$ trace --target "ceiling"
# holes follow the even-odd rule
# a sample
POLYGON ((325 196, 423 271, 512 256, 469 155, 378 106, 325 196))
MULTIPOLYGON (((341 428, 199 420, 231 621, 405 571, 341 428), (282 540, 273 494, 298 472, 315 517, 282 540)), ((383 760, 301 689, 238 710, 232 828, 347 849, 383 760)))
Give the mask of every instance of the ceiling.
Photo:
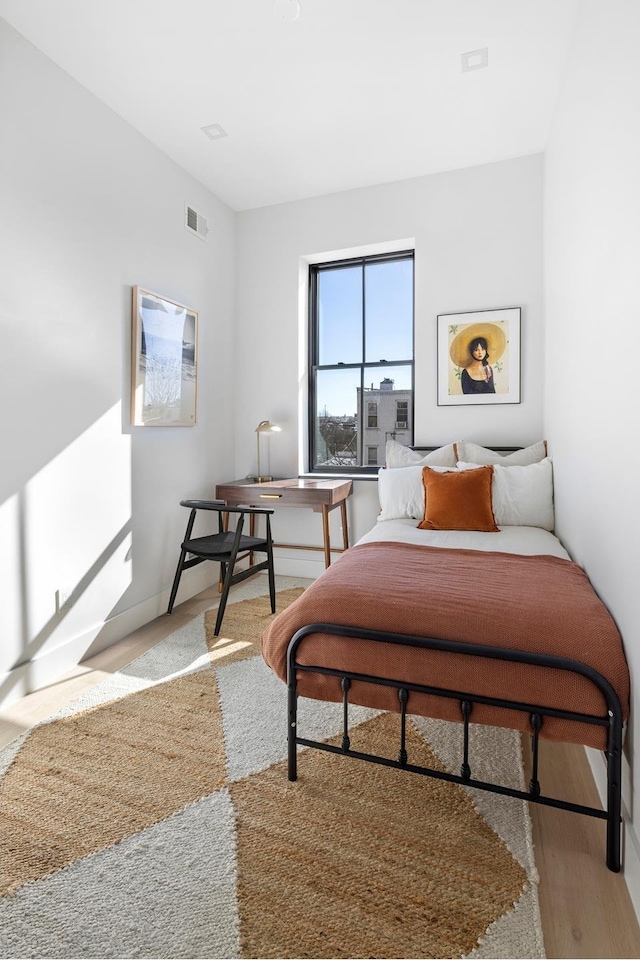
POLYGON ((228 205, 238 211, 539 152, 544 150, 567 58, 579 0, 300 0, 300 14, 293 22, 276 16, 282 0, 173 0, 0 0, 0 16, 228 205), (488 47, 488 67, 462 72, 461 54, 488 47), (200 128, 219 123, 228 136, 209 140, 200 128))

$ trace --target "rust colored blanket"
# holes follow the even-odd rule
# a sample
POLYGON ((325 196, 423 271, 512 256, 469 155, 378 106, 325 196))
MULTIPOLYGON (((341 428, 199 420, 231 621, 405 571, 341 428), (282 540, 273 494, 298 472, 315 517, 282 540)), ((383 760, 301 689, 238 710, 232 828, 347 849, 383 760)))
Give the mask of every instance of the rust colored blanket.
MULTIPOLYGON (((287 609, 277 616, 261 639, 265 662, 286 682, 286 654, 289 641, 299 628, 315 621, 555 655, 587 663, 606 678, 616 690, 626 719, 629 699, 629 676, 621 638, 611 617, 579 566, 561 558, 438 548, 392 542, 358 544, 345 553, 287 609)), ((330 635, 313 634, 303 640, 298 650, 298 662, 466 692, 601 716, 607 715, 603 695, 587 678, 561 670, 330 635)), ((551 739, 582 743, 600 749, 606 748, 605 728, 554 718, 544 718, 541 735, 551 739)), ((460 720, 459 702, 411 692, 408 707, 410 713, 450 720, 460 720)), ((351 702, 386 710, 398 710, 396 690, 354 681, 350 691, 351 702)), ((315 699, 340 701, 341 692, 338 678, 300 672, 298 694, 315 699)), ((530 731, 527 713, 475 704, 472 721, 530 731)))

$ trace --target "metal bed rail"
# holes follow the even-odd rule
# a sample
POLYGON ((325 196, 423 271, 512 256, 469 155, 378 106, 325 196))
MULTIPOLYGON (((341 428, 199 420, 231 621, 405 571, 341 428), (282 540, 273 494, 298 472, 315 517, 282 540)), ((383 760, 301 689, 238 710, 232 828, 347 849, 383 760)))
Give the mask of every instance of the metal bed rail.
POLYGON ((606 820, 606 864, 611 871, 619 872, 621 864, 621 822, 622 710, 617 694, 606 678, 586 664, 567 658, 462 642, 369 630, 328 623, 313 623, 298 630, 289 643, 287 657, 288 709, 288 780, 297 780, 297 746, 301 745, 472 787, 483 790, 606 820), (556 709, 504 698, 495 698, 459 691, 296 662, 298 647, 307 636, 318 633, 357 638, 386 643, 553 668, 580 674, 597 686, 606 701, 606 715, 600 716, 556 709), (543 795, 538 778, 539 739, 544 717, 555 717, 581 723, 594 724, 607 728, 607 809, 603 810, 543 795), (528 713, 532 740, 532 772, 528 792, 472 778, 469 757, 469 726, 474 703, 528 713), (460 701, 463 729, 461 773, 457 775, 410 763, 406 749, 406 721, 409 699, 412 691, 460 701), (397 760, 352 750, 350 743, 348 714, 350 685, 354 680, 397 689, 400 706, 400 746, 397 760), (341 746, 298 736, 297 717, 298 675, 301 671, 339 677, 342 691, 343 727, 341 746))

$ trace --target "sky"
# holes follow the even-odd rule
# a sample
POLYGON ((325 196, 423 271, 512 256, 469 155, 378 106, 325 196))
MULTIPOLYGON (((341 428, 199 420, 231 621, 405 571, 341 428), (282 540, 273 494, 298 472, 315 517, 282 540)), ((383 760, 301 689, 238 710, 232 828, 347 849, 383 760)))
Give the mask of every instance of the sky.
MULTIPOLYGON (((319 363, 324 364, 409 360, 413 358, 413 260, 367 264, 363 291, 362 266, 331 269, 319 272, 319 363), (366 334, 363 354, 362 313, 363 293, 366 313, 366 334)), ((318 371, 317 388, 318 412, 336 416, 356 414, 357 389, 360 385, 360 371, 353 369, 318 371)), ((411 389, 411 368, 390 365, 365 369, 365 387, 379 387, 380 381, 386 377, 393 379, 395 388, 411 389)))

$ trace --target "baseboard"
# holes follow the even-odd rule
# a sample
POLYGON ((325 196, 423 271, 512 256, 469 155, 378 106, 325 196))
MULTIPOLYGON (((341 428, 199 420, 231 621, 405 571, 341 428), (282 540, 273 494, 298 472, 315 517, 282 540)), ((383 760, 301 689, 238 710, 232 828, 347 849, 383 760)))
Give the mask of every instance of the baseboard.
MULTIPOLYGON (((170 591, 168 587, 160 593, 141 602, 103 622, 97 624, 51 649, 45 649, 37 656, 0 676, 0 708, 18 699, 54 683, 88 657, 95 655, 166 612, 170 591)), ((191 571, 189 576, 183 576, 176 602, 180 603, 199 593, 216 582, 217 568, 210 564, 204 564, 201 569, 191 571)))
MULTIPOLYGON (((623 768, 622 773, 623 790, 622 805, 623 822, 622 841, 623 871, 628 890, 637 916, 640 922, 640 840, 634 827, 631 814, 632 778, 631 771, 627 758, 623 755, 622 764, 623 768)), ((607 785, 606 760, 602 752, 591 748, 585 747, 586 752, 603 808, 606 808, 607 785)))
MULTIPOLYGON (((170 591, 167 587, 162 592, 143 601, 101 623, 94 624, 88 629, 51 649, 45 649, 32 659, 0 675, 0 708, 18 699, 54 683, 84 660, 99 653, 166 612, 170 591)), ((324 570, 324 558, 322 554, 305 554, 303 550, 290 557, 283 550, 284 555, 274 555, 274 567, 277 574, 301 578, 316 579, 324 570)), ((175 604, 184 602, 217 582, 218 565, 204 564, 183 575, 175 604)))

